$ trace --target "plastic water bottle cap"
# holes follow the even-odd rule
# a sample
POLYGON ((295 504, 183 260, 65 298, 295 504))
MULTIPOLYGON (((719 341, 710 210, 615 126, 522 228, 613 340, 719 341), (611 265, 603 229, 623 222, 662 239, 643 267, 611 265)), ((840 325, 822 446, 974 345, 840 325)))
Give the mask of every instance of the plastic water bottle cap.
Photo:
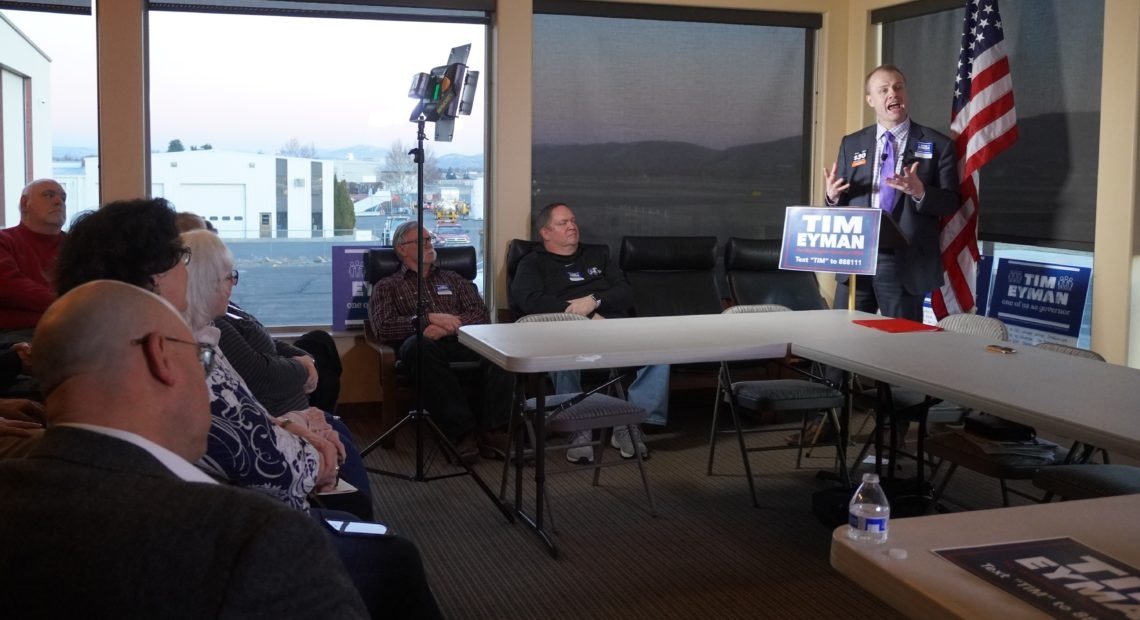
POLYGON ((864 473, 862 479, 863 483, 872 483, 876 484, 879 483, 879 476, 874 473, 864 473))
POLYGON ((893 559, 900 560, 907 559, 908 553, 906 549, 898 548, 891 548, 888 552, 889 557, 893 559))

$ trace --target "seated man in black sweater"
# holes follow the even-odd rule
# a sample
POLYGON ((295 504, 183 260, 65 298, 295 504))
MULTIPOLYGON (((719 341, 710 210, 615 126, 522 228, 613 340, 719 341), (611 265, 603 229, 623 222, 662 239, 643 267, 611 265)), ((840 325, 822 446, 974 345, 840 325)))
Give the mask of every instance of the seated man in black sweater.
MULTIPOLYGON (((603 247, 579 245, 579 228, 573 213, 564 203, 553 203, 540 210, 535 217, 535 223, 544 245, 520 259, 509 293, 513 304, 527 314, 558 312, 569 312, 595 319, 629 317, 633 309, 633 291, 618 266, 611 260, 603 247)), ((629 391, 629 401, 649 411, 648 424, 663 426, 666 422, 668 407, 669 369, 667 365, 641 367, 629 391)), ((644 458, 649 454, 639 431, 632 436, 625 427, 614 427, 611 443, 626 458, 633 458, 635 444, 644 458)), ((578 370, 551 373, 556 393, 582 392, 578 370)), ((592 447, 579 445, 566 451, 569 462, 591 464, 594 457, 592 447)), ((585 431, 570 439, 572 444, 586 444, 590 441, 589 431, 585 431)))

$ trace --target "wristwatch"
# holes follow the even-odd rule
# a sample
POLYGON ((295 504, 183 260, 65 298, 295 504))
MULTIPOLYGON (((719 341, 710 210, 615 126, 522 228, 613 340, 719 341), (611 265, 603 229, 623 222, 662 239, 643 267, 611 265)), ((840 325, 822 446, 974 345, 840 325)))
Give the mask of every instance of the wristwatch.
POLYGON ((590 296, 592 298, 596 305, 595 306, 595 310, 600 307, 601 303, 601 300, 595 295, 591 293, 590 296))

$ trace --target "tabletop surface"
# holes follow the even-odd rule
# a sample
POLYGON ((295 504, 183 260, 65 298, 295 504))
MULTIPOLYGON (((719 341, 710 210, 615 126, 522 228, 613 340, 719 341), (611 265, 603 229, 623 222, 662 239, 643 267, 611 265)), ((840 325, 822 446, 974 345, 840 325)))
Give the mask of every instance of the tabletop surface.
POLYGON ((1004 543, 1047 538, 1068 537, 1134 567, 1140 566, 1140 495, 1075 501, 890 520, 888 541, 881 545, 863 545, 848 539, 844 525, 832 532, 831 563, 838 571, 910 617, 931 618, 1046 618, 1044 613, 932 552, 936 549, 1004 543), (889 549, 905 549, 906 559, 890 558, 889 549))
POLYGON ((459 341, 501 367, 514 372, 542 372, 600 367, 699 362, 784 357, 792 337, 822 330, 841 332, 852 328, 851 319, 875 317, 859 312, 821 310, 815 311, 698 315, 557 322, 514 323, 464 326, 459 329, 459 341))
POLYGON ((948 332, 921 332, 884 335, 869 329, 862 333, 848 333, 844 338, 831 338, 823 334, 801 337, 791 344, 792 353, 895 385, 901 385, 943 399, 1070 438, 1079 439, 1114 452, 1140 457, 1140 391, 1140 370, 1018 344, 1012 354, 995 353, 985 349, 994 339, 948 332))
POLYGON ((1020 345, 1012 355, 988 352, 989 339, 945 331, 890 333, 851 322, 882 317, 845 309, 811 311, 679 316, 542 323, 522 323, 464 326, 459 330, 459 340, 494 363, 513 373, 783 357, 787 353, 839 367, 871 378, 906 387, 1123 454, 1140 458, 1140 425, 1137 418, 1140 370, 1020 345))

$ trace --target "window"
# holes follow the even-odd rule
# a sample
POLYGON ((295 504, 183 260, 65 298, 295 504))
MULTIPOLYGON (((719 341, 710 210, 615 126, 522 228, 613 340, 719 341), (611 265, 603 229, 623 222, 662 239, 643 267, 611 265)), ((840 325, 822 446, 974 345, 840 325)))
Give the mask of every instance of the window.
MULTIPOLYGON (((1001 0, 1000 8, 1012 75, 1019 131, 1018 142, 981 169, 979 239, 1084 250, 1092 250, 1095 220, 1099 139, 1104 0, 1001 0)), ((871 19, 883 22, 884 61, 899 66, 907 76, 914 119, 949 134, 951 95, 965 9, 939 10, 946 2, 925 1, 875 12, 871 19), (937 12, 915 15, 926 5, 937 12)))
MULTIPOLYGON (((1000 9, 1012 76, 1019 131, 1018 141, 980 170, 979 240, 982 253, 999 259, 1008 258, 1091 268, 1096 208, 1104 6, 1104 0, 1001 0, 1000 9)), ((924 0, 875 12, 871 20, 882 23, 884 62, 895 64, 906 73, 913 117, 949 135, 951 97, 964 13, 956 1, 948 10, 942 0, 924 0), (929 53, 912 54, 915 48, 929 53)), ((1090 293, 1077 345, 1090 346, 1092 304, 1090 293)))
MULTIPOLYGON (((242 286, 234 289, 234 300, 269 325, 327 325, 332 323, 332 246, 337 245, 380 246, 385 221, 396 205, 415 204, 415 175, 407 152, 416 137, 416 125, 408 120, 416 101, 406 97, 413 75, 446 63, 451 47, 472 44, 468 65, 482 74, 473 113, 457 120, 453 143, 428 141, 425 146, 435 170, 448 166, 474 174, 460 191, 460 198, 483 204, 483 170, 487 19, 482 11, 407 10, 352 4, 206 0, 186 6, 167 1, 152 1, 149 19, 151 145, 160 152, 177 139, 186 150, 154 153, 152 159, 173 158, 180 162, 177 178, 161 179, 170 167, 152 165, 152 174, 178 209, 223 218, 218 227, 242 272, 242 286), (346 226, 336 218, 334 179, 348 182, 356 218, 346 226), (209 33, 209 45, 190 45, 204 33, 209 33)), ((481 258, 482 222, 481 216, 463 222, 481 258)), ((429 202, 442 194, 439 173, 425 178, 425 193, 429 202)), ((435 222, 431 211, 424 214, 429 231, 435 222)))
POLYGON ((24 185, 35 178, 50 177, 57 179, 68 193, 68 215, 99 206, 96 159, 98 144, 95 53, 95 23, 90 14, 71 14, 22 10, 1 10, 0 16, 0 162, 0 227, 13 226, 19 221, 18 198, 24 185))
POLYGON ((575 211, 585 241, 607 243, 616 251, 623 235, 716 235, 722 244, 730 237, 779 238, 786 206, 802 204, 808 199, 811 89, 815 30, 822 23, 819 15, 535 0, 534 32, 533 208, 564 201, 575 211))

